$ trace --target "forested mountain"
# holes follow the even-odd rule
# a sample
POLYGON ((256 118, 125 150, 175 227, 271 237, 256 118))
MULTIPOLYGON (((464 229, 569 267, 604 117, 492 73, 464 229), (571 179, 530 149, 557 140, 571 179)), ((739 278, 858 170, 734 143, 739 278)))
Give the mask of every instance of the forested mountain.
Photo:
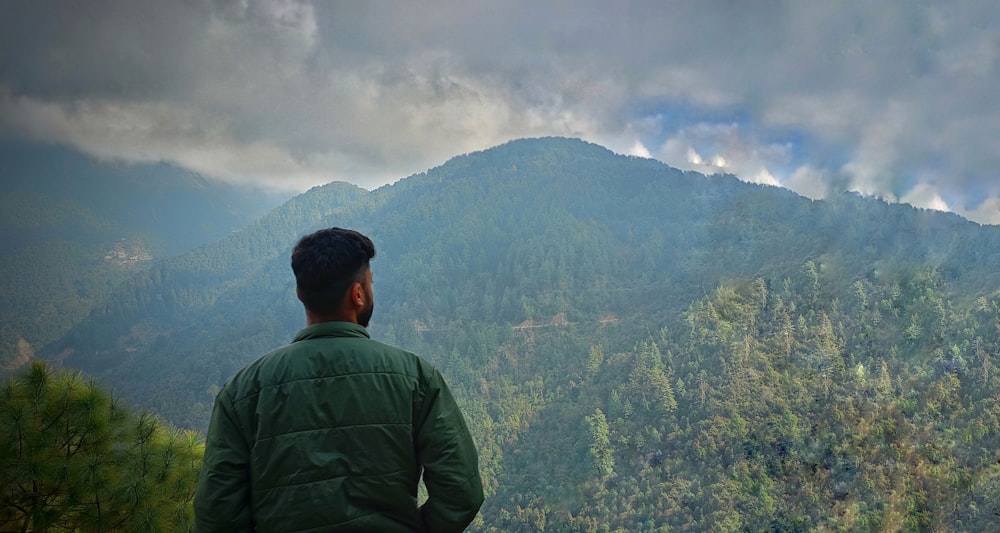
POLYGON ((479 446, 488 499, 475 528, 482 531, 559 530, 801 531, 806 530, 995 531, 1000 489, 996 360, 1000 351, 1000 231, 953 216, 846 194, 827 201, 809 201, 786 190, 740 182, 732 177, 681 172, 651 160, 622 156, 578 140, 550 138, 517 141, 463 157, 369 193, 337 182, 305 193, 237 233, 139 272, 45 353, 46 357, 94 374, 120 394, 182 426, 204 429, 214 393, 240 366, 290 339, 304 321, 287 258, 297 237, 321 226, 349 226, 370 235, 376 243, 374 337, 420 353, 440 367, 463 405, 479 446))
POLYGON ((5 297, 0 305, 0 374, 26 361, 35 349, 55 340, 89 312, 90 308, 132 273, 148 267, 154 259, 175 255, 218 239, 256 219, 282 201, 279 195, 216 183, 165 164, 126 165, 98 162, 68 148, 30 143, 1 142, 0 147, 0 290, 5 297))

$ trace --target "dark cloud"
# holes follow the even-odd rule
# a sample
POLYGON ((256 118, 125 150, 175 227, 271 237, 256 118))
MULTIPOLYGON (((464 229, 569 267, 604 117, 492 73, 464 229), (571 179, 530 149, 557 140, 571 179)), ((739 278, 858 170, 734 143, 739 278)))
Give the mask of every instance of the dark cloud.
POLYGON ((408 2, 192 1, 123 0, 73 4, 42 2, 0 3, 0 134, 67 143, 103 157, 130 160, 167 160, 222 179, 296 188, 339 178, 371 187, 441 163, 448 156, 497 144, 513 137, 554 134, 580 136, 622 152, 647 153, 679 166, 733 172, 750 181, 777 182, 813 197, 846 188, 929 207, 948 208, 983 221, 1000 222, 991 203, 1000 197, 1000 183, 992 170, 1000 167, 1000 107, 993 102, 1000 75, 1000 13, 991 2, 754 2, 440 2, 425 6, 408 2))

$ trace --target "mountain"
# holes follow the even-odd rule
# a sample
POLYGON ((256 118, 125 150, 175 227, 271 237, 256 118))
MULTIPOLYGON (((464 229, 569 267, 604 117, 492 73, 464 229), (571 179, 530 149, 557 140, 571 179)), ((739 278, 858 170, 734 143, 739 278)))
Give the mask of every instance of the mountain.
POLYGON ((0 142, 0 286, 5 297, 0 309, 0 370, 13 368, 28 359, 33 351, 60 337, 115 286, 133 272, 147 267, 154 259, 174 255, 216 240, 254 220, 282 201, 279 195, 217 183, 165 164, 124 165, 98 162, 68 148, 32 143, 0 142))
POLYGON ((601 147, 569 138, 524 139, 462 157, 369 193, 339 182, 313 189, 216 243, 156 263, 117 288, 92 314, 44 351, 43 356, 89 372, 135 404, 153 409, 176 424, 204 430, 213 395, 239 367, 289 340, 304 321, 287 258, 296 238, 316 228, 336 225, 361 230, 376 242, 374 337, 420 353, 441 368, 462 404, 479 446, 488 498, 476 530, 675 530, 686 531, 930 530, 981 531, 996 524, 990 509, 1000 504, 1000 414, 996 407, 996 354, 1000 353, 999 231, 949 215, 846 194, 822 202, 802 198, 786 190, 682 171, 648 159, 617 155, 601 147))

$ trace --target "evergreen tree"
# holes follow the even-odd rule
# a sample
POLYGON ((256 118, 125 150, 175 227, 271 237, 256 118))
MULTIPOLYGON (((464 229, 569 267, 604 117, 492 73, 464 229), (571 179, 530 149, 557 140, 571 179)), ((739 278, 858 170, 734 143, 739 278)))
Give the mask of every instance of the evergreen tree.
POLYGON ((609 427, 604 413, 598 407, 592 416, 587 416, 585 419, 589 430, 591 443, 589 450, 596 470, 601 478, 608 478, 613 476, 615 464, 614 459, 614 450, 611 444, 609 427))
POLYGON ((149 414, 135 415, 124 409, 106 392, 76 372, 55 372, 41 362, 35 361, 22 373, 9 379, 0 390, 0 530, 41 531, 60 529, 75 531, 159 531, 188 529, 191 517, 191 501, 203 450, 200 437, 193 432, 179 432, 165 426, 149 414))

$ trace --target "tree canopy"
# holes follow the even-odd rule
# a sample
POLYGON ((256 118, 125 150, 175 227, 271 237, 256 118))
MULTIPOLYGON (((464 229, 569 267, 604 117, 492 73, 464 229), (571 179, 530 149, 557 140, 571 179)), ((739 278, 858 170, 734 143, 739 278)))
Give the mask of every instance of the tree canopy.
POLYGON ((201 438, 196 432, 171 429, 149 414, 134 414, 120 405, 108 394, 78 372, 52 370, 45 363, 37 361, 4 383, 0 392, 0 529, 7 531, 163 531, 186 530, 192 518, 191 502, 203 451, 201 438))

